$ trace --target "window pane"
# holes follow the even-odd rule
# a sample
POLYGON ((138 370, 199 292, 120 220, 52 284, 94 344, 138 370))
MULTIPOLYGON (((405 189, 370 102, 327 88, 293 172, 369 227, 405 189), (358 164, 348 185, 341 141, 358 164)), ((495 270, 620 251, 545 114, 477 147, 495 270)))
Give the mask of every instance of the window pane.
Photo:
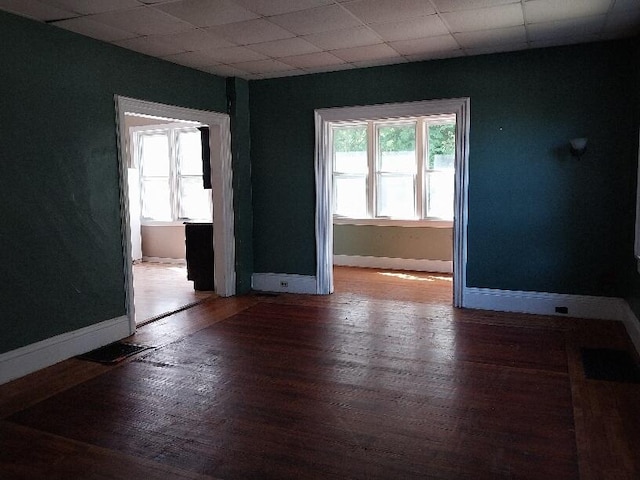
POLYGON ((202 154, 201 135, 198 130, 190 130, 186 131, 179 131, 177 136, 178 142, 179 175, 202 175, 202 154))
POLYGON ((365 174, 368 172, 367 161, 367 131, 366 126, 350 126, 348 127, 333 127, 334 172, 345 173, 365 174))
POLYGON ((365 176, 355 176, 351 177, 341 176, 335 176, 334 179, 334 214, 346 217, 355 218, 367 218, 367 189, 365 176))
POLYGON ((141 166, 142 176, 169 176, 169 164, 170 160, 169 153, 169 137, 165 134, 140 135, 141 143, 141 166))
POLYGON ((409 175, 389 175, 381 174, 378 176, 377 203, 377 216, 401 219, 410 219, 415 218, 415 186, 414 177, 409 175))
POLYGON ((415 173, 416 169, 416 154, 415 150, 416 140, 416 123, 390 126, 382 126, 377 129, 379 158, 378 160, 379 170, 384 172, 415 173))
POLYGON ((159 221, 172 221, 169 182, 168 178, 159 178, 143 179, 141 192, 142 202, 142 214, 143 218, 159 221))
POLYGON ((427 203, 426 207, 427 217, 432 217, 453 220, 454 196, 454 171, 447 171, 445 172, 432 172, 427 174, 427 203))
POLYGON ((428 124, 429 147, 427 169, 453 169, 455 156, 455 123, 444 123, 442 124, 428 124))
POLYGON ((181 177, 180 182, 180 209, 179 216, 183 219, 194 219, 211 221, 211 192, 203 188, 201 177, 181 177))

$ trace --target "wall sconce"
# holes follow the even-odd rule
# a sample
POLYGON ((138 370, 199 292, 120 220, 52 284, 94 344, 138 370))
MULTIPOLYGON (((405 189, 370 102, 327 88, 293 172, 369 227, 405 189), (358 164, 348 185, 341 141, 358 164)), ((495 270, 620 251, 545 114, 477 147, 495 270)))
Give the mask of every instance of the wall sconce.
POLYGON ((584 153, 585 153, 587 145, 587 138, 575 138, 570 140, 570 151, 573 157, 577 157, 579 160, 584 153))

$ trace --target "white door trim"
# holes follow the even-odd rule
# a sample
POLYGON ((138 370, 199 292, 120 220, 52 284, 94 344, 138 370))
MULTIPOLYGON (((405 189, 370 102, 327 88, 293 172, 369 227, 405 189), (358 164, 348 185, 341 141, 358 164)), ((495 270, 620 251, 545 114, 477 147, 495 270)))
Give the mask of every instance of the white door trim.
POLYGON ((214 275, 216 293, 224 297, 234 295, 236 290, 234 214, 233 208, 232 169, 230 119, 227 114, 162 104, 115 95, 115 104, 117 119, 119 162, 121 230, 123 254, 125 270, 126 309, 132 334, 135 330, 135 317, 129 217, 129 202, 128 197, 126 148, 125 113, 133 113, 173 120, 197 121, 210 127, 211 171, 213 210, 214 275))
POLYGON ((413 102, 351 107, 340 107, 315 110, 315 134, 316 138, 315 159, 316 203, 316 254, 317 268, 316 273, 318 294, 328 294, 333 292, 333 236, 332 199, 332 164, 326 160, 330 155, 330 146, 327 142, 329 129, 332 122, 428 115, 443 113, 456 113, 456 153, 455 176, 453 268, 454 272, 454 307, 464 307, 464 288, 466 284, 468 199, 468 169, 470 110, 470 98, 456 98, 454 99, 430 100, 413 102))

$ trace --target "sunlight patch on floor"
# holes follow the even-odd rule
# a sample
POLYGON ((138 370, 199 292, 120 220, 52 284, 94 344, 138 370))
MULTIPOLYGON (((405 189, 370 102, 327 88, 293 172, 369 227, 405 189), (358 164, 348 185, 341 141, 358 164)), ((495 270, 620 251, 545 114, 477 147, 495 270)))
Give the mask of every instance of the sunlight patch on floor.
POLYGON ((421 277, 414 275, 405 273, 389 272, 379 272, 379 275, 388 276, 401 279, 416 281, 424 281, 428 282, 441 281, 446 281, 451 282, 453 277, 449 276, 444 276, 430 275, 426 277, 421 277))

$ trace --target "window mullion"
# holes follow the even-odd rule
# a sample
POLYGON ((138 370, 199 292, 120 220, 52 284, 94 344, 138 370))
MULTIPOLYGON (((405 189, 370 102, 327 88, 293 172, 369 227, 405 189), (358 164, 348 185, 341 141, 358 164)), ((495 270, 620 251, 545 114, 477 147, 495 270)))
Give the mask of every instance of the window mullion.
POLYGON ((374 122, 368 120, 367 125, 367 148, 368 166, 367 189, 367 213, 369 218, 375 218, 377 215, 376 199, 377 191, 377 165, 378 161, 377 144, 377 134, 375 130, 374 122))
POLYGON ((416 187, 415 210, 418 219, 422 219, 424 211, 425 185, 425 180, 424 176, 425 168, 425 156, 428 151, 428 135, 426 135, 426 126, 424 117, 417 120, 416 131, 417 169, 415 177, 416 187))
POLYGON ((180 208, 179 191, 179 182, 178 173, 179 173, 177 145, 177 130, 173 129, 169 129, 169 140, 170 144, 169 148, 170 160, 170 176, 169 180, 170 184, 170 195, 172 215, 172 220, 175 221, 179 220, 180 208))

